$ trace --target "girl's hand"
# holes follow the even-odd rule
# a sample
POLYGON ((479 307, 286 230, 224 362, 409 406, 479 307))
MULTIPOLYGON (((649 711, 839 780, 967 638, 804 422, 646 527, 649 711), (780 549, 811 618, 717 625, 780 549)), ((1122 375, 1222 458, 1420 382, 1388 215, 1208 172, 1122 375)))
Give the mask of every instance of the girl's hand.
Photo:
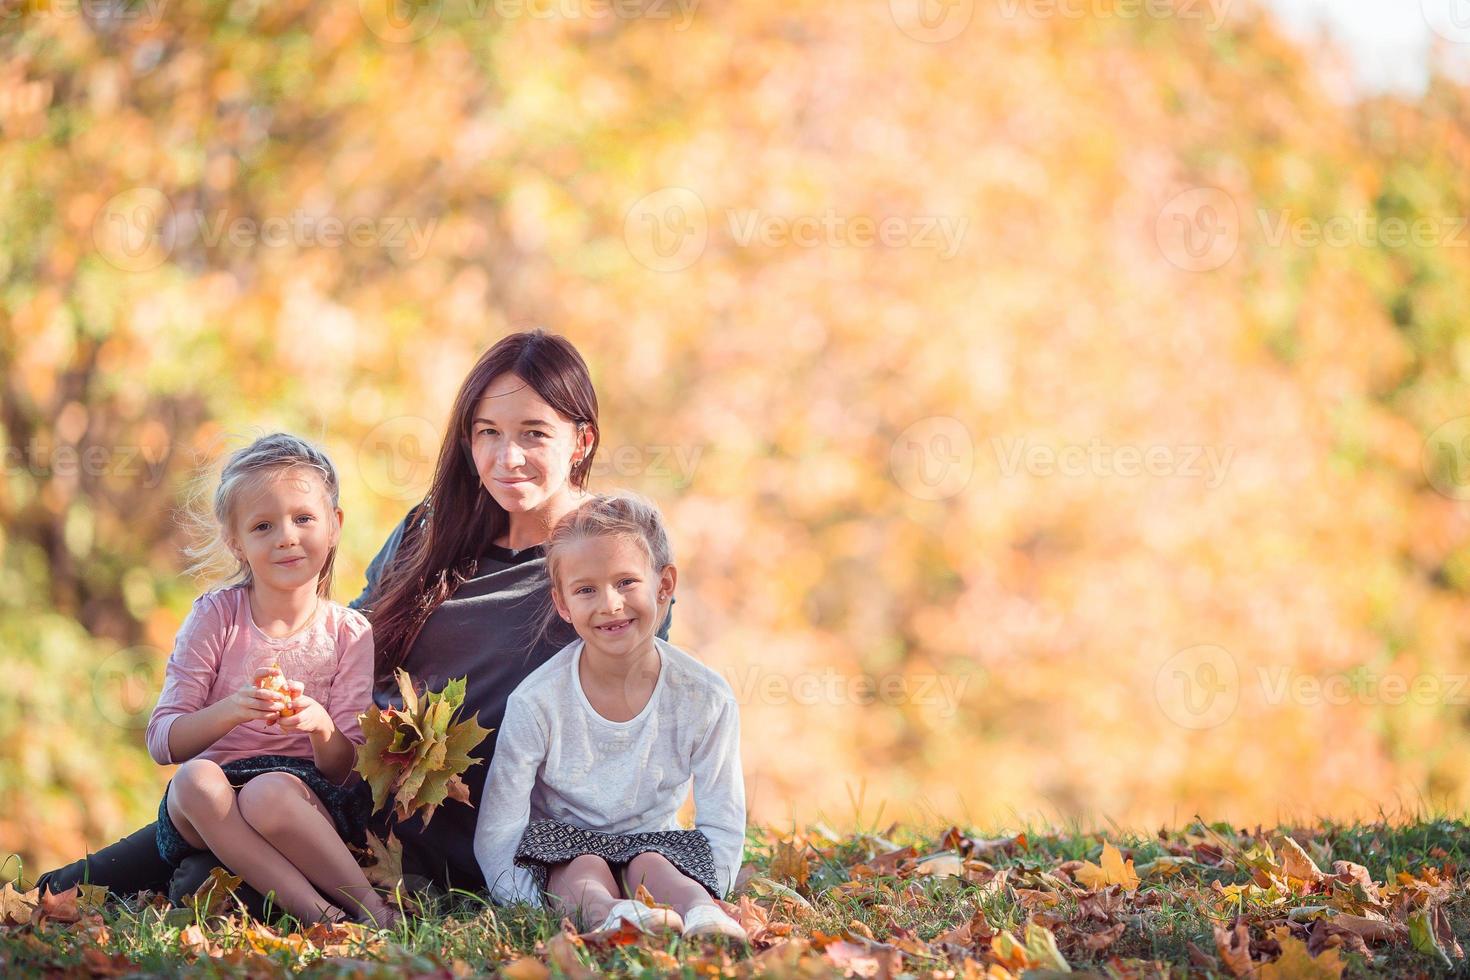
POLYGON ((289 705, 293 712, 292 716, 280 719, 279 726, 284 731, 294 731, 309 734, 315 739, 327 740, 336 732, 335 723, 324 706, 314 699, 304 695, 304 685, 298 681, 290 682, 292 698, 289 705))
POLYGON ((233 707, 236 725, 251 721, 262 721, 270 725, 277 721, 280 710, 286 706, 286 700, 277 692, 260 688, 261 680, 277 672, 272 668, 262 668, 256 672, 254 681, 249 685, 240 689, 229 699, 233 707))

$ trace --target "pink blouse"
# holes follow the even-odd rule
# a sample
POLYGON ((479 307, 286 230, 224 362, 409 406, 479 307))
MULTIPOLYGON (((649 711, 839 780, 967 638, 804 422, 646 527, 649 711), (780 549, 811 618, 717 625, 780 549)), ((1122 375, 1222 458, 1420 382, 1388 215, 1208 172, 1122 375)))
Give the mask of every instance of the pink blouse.
MULTIPOLYGON (((253 681, 256 670, 278 663, 286 680, 302 681, 305 694, 323 704, 344 736, 357 745, 365 740, 356 717, 370 706, 373 687, 373 642, 370 624, 362 614, 332 601, 321 601, 314 621, 289 636, 273 639, 253 622, 245 585, 208 592, 197 599, 177 634, 174 649, 167 662, 165 684, 146 730, 146 745, 152 757, 162 766, 175 763, 169 748, 168 733, 177 718, 225 699, 253 681)), ((311 736, 250 720, 227 732, 197 756, 221 764, 255 755, 276 754, 312 759, 311 736)))

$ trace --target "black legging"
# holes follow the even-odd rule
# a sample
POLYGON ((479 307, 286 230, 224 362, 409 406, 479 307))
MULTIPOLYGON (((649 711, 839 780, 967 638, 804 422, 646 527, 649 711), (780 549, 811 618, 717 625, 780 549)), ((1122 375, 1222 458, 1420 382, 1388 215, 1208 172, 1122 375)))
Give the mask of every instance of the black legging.
MULTIPOLYGON (((69 865, 46 872, 36 882, 37 886, 51 893, 62 892, 82 883, 106 886, 114 894, 128 896, 144 890, 166 893, 173 904, 181 904, 208 879, 211 869, 222 864, 210 851, 189 855, 176 869, 165 862, 159 853, 156 838, 156 824, 151 823, 132 834, 69 865)), ((264 920, 267 916, 263 898, 256 890, 242 883, 235 893, 254 917, 264 920)))

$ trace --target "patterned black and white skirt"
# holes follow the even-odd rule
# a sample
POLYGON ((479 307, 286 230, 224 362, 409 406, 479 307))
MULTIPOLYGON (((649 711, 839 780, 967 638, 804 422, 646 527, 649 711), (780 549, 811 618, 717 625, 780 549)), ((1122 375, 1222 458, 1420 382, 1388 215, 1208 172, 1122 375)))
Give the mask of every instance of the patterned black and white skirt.
MULTIPOLYGON (((330 814, 337 832, 344 840, 357 844, 363 843, 371 808, 371 791, 363 780, 353 780, 345 787, 333 783, 315 767, 313 760, 281 755, 259 755, 224 763, 221 767, 230 785, 237 790, 255 777, 273 772, 287 772, 299 778, 310 788, 330 814)), ((176 867, 189 855, 198 851, 180 833, 169 816, 167 804, 168 792, 166 787, 158 812, 156 837, 159 853, 165 862, 176 867)))
MULTIPOLYGON (((611 834, 586 830, 553 819, 532 820, 523 835, 514 859, 516 865, 531 872, 539 889, 545 893, 551 867, 592 853, 607 861, 616 878, 623 884, 628 863, 639 854, 651 851, 659 853, 684 874, 699 883, 715 898, 721 898, 712 851, 708 838, 699 830, 678 830, 624 834, 611 834)), ((630 896, 637 886, 637 882, 626 882, 630 896)))

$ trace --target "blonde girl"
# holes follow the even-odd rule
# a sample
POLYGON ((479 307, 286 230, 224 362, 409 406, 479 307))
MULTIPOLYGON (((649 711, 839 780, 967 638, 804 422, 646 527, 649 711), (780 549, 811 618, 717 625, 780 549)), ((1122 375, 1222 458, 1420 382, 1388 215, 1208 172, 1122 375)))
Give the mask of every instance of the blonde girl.
POLYGON ((370 794, 353 769, 355 746, 364 739, 356 717, 371 703, 374 640, 365 617, 330 600, 331 575, 342 528, 337 472, 322 450, 299 438, 279 432, 260 438, 228 457, 207 516, 211 541, 193 551, 198 569, 219 557, 235 570, 231 584, 198 597, 180 630, 167 665, 164 689, 147 727, 146 744, 157 763, 178 766, 159 807, 157 841, 163 860, 175 866, 190 854, 207 849, 251 886, 303 921, 364 917, 390 926, 397 918, 368 883, 343 839, 361 839, 370 807, 370 794))

